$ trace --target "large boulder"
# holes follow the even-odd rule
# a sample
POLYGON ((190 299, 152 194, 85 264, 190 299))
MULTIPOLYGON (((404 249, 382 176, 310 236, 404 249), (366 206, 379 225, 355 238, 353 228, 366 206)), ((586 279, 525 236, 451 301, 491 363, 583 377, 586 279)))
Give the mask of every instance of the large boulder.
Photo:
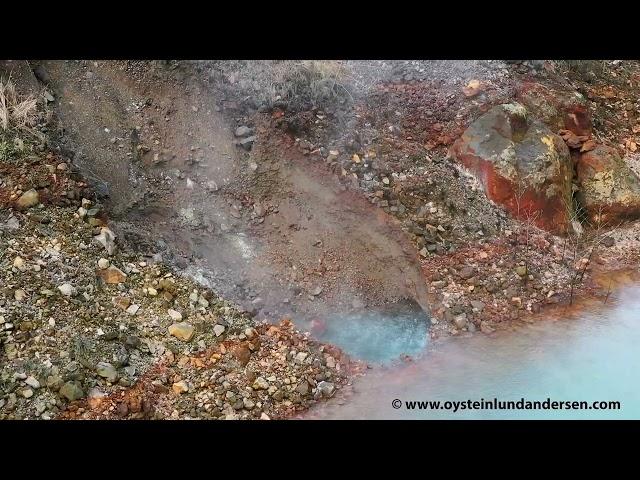
POLYGON ((541 122, 530 115, 524 106, 517 102, 494 107, 471 124, 463 134, 454 144, 451 151, 452 156, 465 166, 480 182, 489 199, 503 206, 514 216, 524 220, 531 219, 538 227, 557 233, 566 232, 573 211, 571 188, 573 173, 571 158, 568 148, 560 137, 552 132, 541 122))
POLYGON ((577 196, 581 206, 585 209, 587 216, 592 223, 613 226, 621 221, 626 220, 640 218, 640 179, 623 160, 614 148, 600 145, 593 150, 583 153, 577 158, 576 167, 579 189, 577 196))
POLYGON ((568 130, 579 136, 589 136, 592 131, 592 122, 587 99, 578 92, 548 87, 538 83, 530 82, 524 82, 517 88, 516 99, 553 131, 568 130))

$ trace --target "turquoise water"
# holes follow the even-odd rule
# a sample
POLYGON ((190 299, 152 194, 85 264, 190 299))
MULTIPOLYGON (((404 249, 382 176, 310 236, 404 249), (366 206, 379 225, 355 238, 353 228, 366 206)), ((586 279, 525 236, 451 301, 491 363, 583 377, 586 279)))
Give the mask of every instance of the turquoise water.
POLYGON ((640 419, 640 288, 632 287, 622 291, 614 303, 590 313, 581 314, 575 318, 541 321, 513 332, 448 339, 442 343, 427 346, 422 356, 415 363, 392 368, 376 368, 354 382, 353 393, 341 406, 335 400, 311 413, 311 418, 376 419, 640 419), (445 402, 487 399, 543 401, 549 398, 555 401, 619 401, 622 408, 617 410, 461 410, 457 412, 436 410, 407 410, 405 406, 396 410, 391 406, 394 399, 405 401, 438 400, 445 402))
POLYGON ((402 304, 382 310, 366 311, 344 315, 336 315, 327 319, 326 324, 326 331, 318 337, 322 341, 339 346, 351 356, 375 364, 388 364, 396 360, 403 354, 412 356, 422 354, 427 346, 428 332, 428 319, 424 313, 417 304, 402 304))

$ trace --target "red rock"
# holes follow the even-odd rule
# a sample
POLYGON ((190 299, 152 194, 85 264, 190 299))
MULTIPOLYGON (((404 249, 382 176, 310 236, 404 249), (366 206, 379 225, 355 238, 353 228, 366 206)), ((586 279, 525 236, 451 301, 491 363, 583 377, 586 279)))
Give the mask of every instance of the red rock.
POLYGON ((235 345, 230 349, 233 356, 239 362, 242 367, 246 366, 250 360, 251 354, 251 350, 249 347, 248 342, 236 345, 235 345))
POLYGON ((270 326, 267 330, 266 335, 273 337, 277 337, 280 333, 281 331, 279 327, 274 325, 272 326, 270 326))
POLYGON ((592 150, 596 148, 597 146, 597 144, 592 140, 587 140, 582 146, 580 150, 580 152, 587 152, 592 150))
POLYGON ((496 106, 476 120, 452 146, 451 155, 466 167, 479 181, 489 199, 501 205, 514 216, 524 220, 530 218, 538 227, 557 233, 566 232, 572 211, 571 182, 573 174, 571 158, 567 147, 562 139, 532 117, 522 105, 516 103, 496 106))
POLYGON ((536 116, 552 130, 566 129, 577 135, 590 135, 592 130, 592 123, 587 101, 580 93, 573 91, 564 91, 559 89, 553 89, 535 82, 523 82, 518 88, 516 95, 517 100, 536 116))
POLYGON ((117 405, 116 410, 118 416, 123 417, 127 416, 129 412, 128 405, 124 402, 122 402, 117 405))
POLYGON ((587 136, 582 136, 576 135, 572 132, 568 130, 569 134, 567 135, 563 135, 563 139, 564 139, 568 147, 572 149, 581 149, 584 143, 588 141, 589 137, 587 136))

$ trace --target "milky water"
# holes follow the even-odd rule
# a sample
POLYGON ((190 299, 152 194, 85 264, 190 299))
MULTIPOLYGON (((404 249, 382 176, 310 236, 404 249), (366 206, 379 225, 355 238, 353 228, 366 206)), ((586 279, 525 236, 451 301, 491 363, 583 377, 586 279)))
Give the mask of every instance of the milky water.
POLYGON ((441 343, 428 345, 421 358, 411 364, 390 368, 375 368, 354 382, 352 396, 344 399, 341 406, 335 398, 312 412, 309 418, 367 419, 640 419, 640 287, 627 287, 605 307, 595 307, 574 317, 540 321, 516 331, 449 339, 441 343), (436 400, 445 401, 489 400, 495 398, 500 400, 559 401, 620 401, 622 409, 613 410, 461 410, 457 412, 437 410, 409 410, 403 405, 399 410, 392 407, 393 400, 410 401, 436 400))
POLYGON ((385 308, 331 316, 326 321, 326 329, 323 334, 318 336, 321 341, 339 346, 352 357, 376 364, 388 364, 398 359, 401 355, 420 355, 426 349, 428 336, 428 319, 425 314, 417 304, 404 303, 385 308))

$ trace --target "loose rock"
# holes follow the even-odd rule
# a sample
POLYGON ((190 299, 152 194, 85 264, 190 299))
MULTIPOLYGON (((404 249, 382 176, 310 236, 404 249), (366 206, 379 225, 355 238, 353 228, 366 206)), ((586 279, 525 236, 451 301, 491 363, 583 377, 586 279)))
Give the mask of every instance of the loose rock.
POLYGON ((96 367, 96 371, 98 375, 106 379, 109 382, 114 384, 118 376, 117 371, 113 365, 109 363, 105 362, 100 362, 96 367))
POLYGON ((73 382, 66 382, 60 390, 60 394, 64 397, 70 402, 75 401, 81 399, 84 395, 84 393, 80 387, 73 382))
POLYGON ((223 326, 224 325, 216 324, 213 329, 214 332, 216 336, 219 336, 223 334, 225 330, 225 327, 223 326))
POLYGON ((77 289, 73 286, 70 284, 66 283, 59 286, 58 285, 58 290, 64 295, 69 297, 73 296, 77 294, 77 289))
POLYGON ((30 189, 22 194, 19 198, 16 203, 19 209, 26 209, 34 206, 39 203, 39 196, 38 192, 34 189, 30 189))
POLYGON ((175 323, 168 327, 169 334, 185 342, 190 341, 194 334, 195 330, 193 326, 188 323, 184 322, 175 323))
POLYGON ((40 383, 37 379, 32 376, 29 376, 25 381, 26 384, 35 389, 41 388, 40 387, 40 383))
POLYGON ((101 227, 100 234, 96 236, 93 240, 97 243, 103 246, 109 255, 113 254, 115 250, 115 240, 116 236, 111 230, 105 227, 101 227))
POLYGON ((123 283, 127 280, 127 275, 121 270, 114 266, 110 266, 103 270, 98 271, 98 276, 103 279, 105 283, 110 284, 118 284, 123 283))
POLYGON ((185 393, 189 392, 189 387, 187 383, 183 380, 178 382, 173 383, 172 388, 174 392, 175 393, 179 395, 185 393))

